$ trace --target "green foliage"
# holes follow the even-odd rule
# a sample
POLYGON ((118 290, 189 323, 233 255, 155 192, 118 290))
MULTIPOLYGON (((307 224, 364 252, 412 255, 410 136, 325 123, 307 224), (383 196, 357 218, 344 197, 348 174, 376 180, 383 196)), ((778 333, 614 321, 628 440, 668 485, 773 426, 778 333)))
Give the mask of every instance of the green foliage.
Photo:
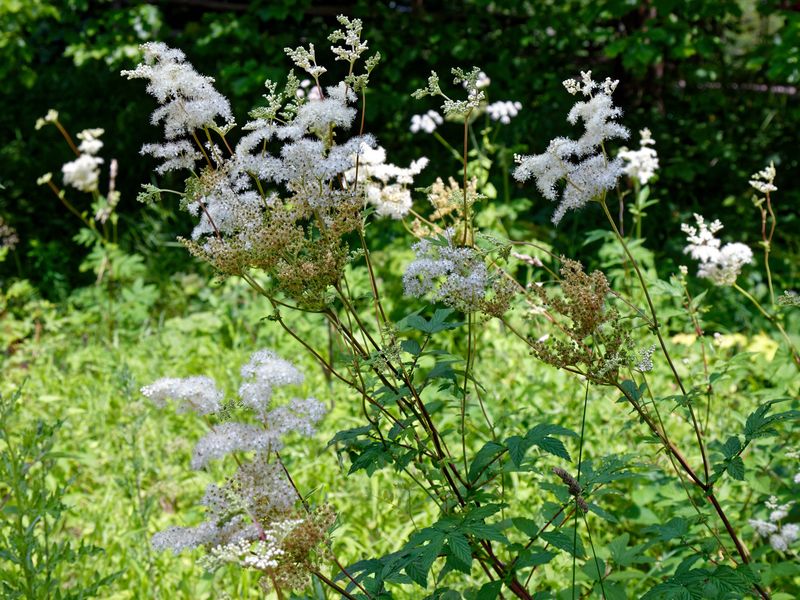
POLYGON ((0 484, 0 580, 3 596, 10 599, 18 598, 35 599, 53 598, 74 600, 95 597, 118 577, 119 573, 103 576, 91 571, 90 565, 97 562, 96 558, 103 550, 82 540, 77 546, 65 528, 68 509, 64 502, 69 489, 59 476, 56 463, 64 455, 55 450, 56 436, 64 422, 47 423, 41 419, 32 426, 20 426, 19 407, 22 391, 21 387, 9 398, 0 397, 0 484), (55 486, 50 483, 54 478, 57 482, 55 486))

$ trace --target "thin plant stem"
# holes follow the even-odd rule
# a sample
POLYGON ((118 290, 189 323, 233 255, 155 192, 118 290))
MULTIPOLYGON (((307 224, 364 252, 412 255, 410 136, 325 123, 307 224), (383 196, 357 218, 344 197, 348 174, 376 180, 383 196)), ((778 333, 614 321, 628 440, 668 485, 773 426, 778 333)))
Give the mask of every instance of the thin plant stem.
POLYGON ((739 286, 737 282, 732 285, 736 290, 747 298, 757 309, 761 314, 777 327, 787 344, 792 355, 793 360, 798 368, 800 368, 800 354, 785 330, 778 320, 764 309, 762 305, 748 292, 739 286))
POLYGON ((600 571, 600 566, 599 562, 593 542, 588 522, 587 516, 584 514, 582 514, 583 520, 585 524, 587 530, 587 534, 590 546, 598 575, 598 582, 599 582, 603 599, 607 598, 606 597, 606 593, 604 587, 603 579, 604 579, 603 575, 600 571))
POLYGON ((467 352, 460 410, 461 442, 465 473, 469 471, 466 445, 466 416, 469 376, 470 366, 472 359, 473 318, 473 313, 468 313, 467 336, 467 352))
MULTIPOLYGON (((673 373, 675 380, 684 396, 688 395, 670 355, 662 335, 657 312, 651 298, 643 275, 637 262, 631 253, 624 239, 617 228, 613 218, 610 213, 604 197, 602 197, 600 202, 606 216, 616 236, 631 264, 634 269, 647 302, 653 321, 653 328, 665 357, 673 373)), ((691 404, 689 404, 688 409, 692 422, 702 459, 706 483, 710 476, 710 468, 699 424, 691 404)))
POLYGON ((321 581, 341 595, 343 597, 349 600, 358 600, 356 596, 352 595, 343 588, 317 570, 314 570, 310 572, 321 580, 321 581))
MULTIPOLYGON (((577 495, 575 501, 575 515, 572 552, 573 556, 572 569, 572 598, 574 600, 576 591, 576 575, 577 543, 578 520, 581 510, 578 501, 577 495)), ((589 386, 589 381, 587 380, 583 407, 579 445, 577 481, 580 486, 582 462, 582 456, 584 441, 586 417, 588 404, 589 386)))

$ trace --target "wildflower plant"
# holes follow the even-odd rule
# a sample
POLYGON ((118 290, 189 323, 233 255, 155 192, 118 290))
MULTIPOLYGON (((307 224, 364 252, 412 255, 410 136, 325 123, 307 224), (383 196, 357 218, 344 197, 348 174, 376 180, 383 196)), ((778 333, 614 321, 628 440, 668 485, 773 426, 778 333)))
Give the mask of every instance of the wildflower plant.
MULTIPOLYGON (((353 472, 385 470, 422 493, 433 511, 395 551, 343 564, 336 551, 333 509, 300 493, 281 457, 301 437, 310 445, 325 408, 313 398, 272 405, 273 388, 303 382, 298 367, 269 351, 258 351, 243 368, 238 401, 225 403, 217 385, 203 375, 163 379, 142 389, 157 405, 169 398, 207 418, 212 430, 196 445, 191 465, 198 469, 232 455, 237 469, 223 485, 210 485, 203 500, 208 518, 200 525, 157 533, 153 545, 176 551, 203 545, 208 567, 231 563, 262 573, 262 584, 281 596, 310 584, 309 575, 344 598, 444 597, 533 599, 541 592, 624 597, 626 589, 615 579, 634 559, 681 537, 674 570, 654 569, 642 597, 655 598, 681 586, 696 596, 711 583, 732 594, 770 596, 754 567, 726 493, 744 477, 746 451, 800 414, 771 398, 751 414, 742 433, 712 429, 713 381, 706 355, 700 382, 684 369, 669 338, 673 323, 660 315, 651 280, 631 250, 642 241, 625 238, 609 209, 609 197, 626 174, 642 186, 658 166, 649 134, 643 134, 641 151, 613 153, 612 145, 630 136, 612 96, 618 81, 595 81, 589 71, 563 84, 578 100, 566 120, 585 129, 578 139, 558 137, 540 154, 520 156, 513 176, 521 183, 533 178, 542 196, 558 203, 553 222, 594 202, 603 210, 630 278, 616 291, 611 278, 534 240, 509 239, 480 224, 479 201, 488 198, 486 182, 469 171, 471 160, 489 169, 471 128, 480 113, 500 123, 522 116, 519 104, 488 104, 488 77, 478 68, 452 70, 455 93, 434 72, 414 97, 441 100, 438 110, 411 117, 412 128, 441 136, 446 121, 460 123, 459 149, 445 142, 460 162, 458 178, 440 174, 428 189, 414 190, 414 177, 433 166, 421 157, 407 167, 396 167, 366 128, 366 89, 378 58, 368 57, 360 20, 340 17, 331 52, 348 67, 344 78, 331 86, 315 46, 285 49, 293 64, 310 78, 305 86, 291 71, 283 86, 266 81, 265 103, 253 110, 236 143, 230 107, 208 77, 197 74, 181 52, 156 43, 143 46, 145 62, 125 75, 148 80, 148 89, 161 103, 152 122, 164 125, 165 142, 142 148, 162 161, 160 171, 187 170, 180 206, 195 217, 195 228, 183 244, 226 276, 239 276, 273 307, 268 321, 311 356, 358 410, 361 425, 338 432, 329 443, 353 472), (516 417, 501 400, 514 386, 491 391, 482 379, 487 331, 493 326, 541 362, 575 376, 581 415, 538 414, 536 420, 516 417), (598 550, 599 518, 614 527, 612 490, 639 476, 676 484, 688 507, 678 521, 651 525, 648 539, 632 549, 622 537, 598 550), (649 475, 638 474, 638 456, 594 456, 585 432, 589 402, 609 404, 602 412, 617 415, 614 399, 633 415, 625 424, 659 452, 649 475), (387 292, 386 273, 375 259, 381 238, 370 234, 399 220, 413 237, 401 281, 411 312, 387 292), (333 334, 329 346, 297 329, 285 315, 296 311, 333 334), (542 565, 572 577, 553 584, 542 565), (520 497, 544 498, 533 515, 520 497)), ((717 224, 698 220, 688 250, 714 282, 734 284, 748 258, 744 248, 720 246, 717 224)), ((701 313, 685 274, 659 286, 687 303, 686 321, 699 333, 701 313)), ((141 199, 154 199, 169 191, 148 185, 141 199)), ((517 365, 492 364, 513 382, 517 365)))

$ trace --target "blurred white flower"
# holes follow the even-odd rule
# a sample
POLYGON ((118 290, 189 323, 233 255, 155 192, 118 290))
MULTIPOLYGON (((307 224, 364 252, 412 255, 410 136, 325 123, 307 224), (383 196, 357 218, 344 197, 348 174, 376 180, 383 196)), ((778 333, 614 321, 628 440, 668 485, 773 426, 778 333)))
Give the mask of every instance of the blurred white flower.
POLYGON ((64 183, 84 192, 92 192, 98 190, 99 170, 99 165, 104 162, 102 158, 96 157, 89 154, 82 154, 75 160, 67 163, 62 166, 62 170, 64 183))
POLYGON ((656 150, 650 146, 655 145, 655 141, 652 139, 650 130, 646 128, 640 131, 640 148, 637 150, 629 150, 625 148, 620 149, 618 156, 622 158, 625 163, 624 172, 633 179, 638 179, 642 185, 646 184, 654 175, 659 166, 659 162, 656 150))
POLYGON ((698 276, 712 280, 716 285, 730 285, 734 284, 744 265, 752 263, 753 259, 752 249, 741 243, 730 243, 721 247, 721 241, 713 235, 724 227, 718 219, 707 225, 704 218, 698 214, 694 214, 696 226, 682 224, 681 229, 687 236, 688 244, 683 251, 700 262, 698 269, 698 276))
POLYGON ((522 107, 521 103, 517 101, 499 101, 488 105, 486 108, 487 112, 492 120, 499 121, 504 124, 509 124, 512 118, 518 114, 522 107))
POLYGON ((423 131, 427 133, 433 133, 439 125, 443 123, 443 119, 439 113, 433 110, 430 110, 421 115, 413 115, 411 120, 410 131, 413 133, 418 133, 419 131, 423 131))

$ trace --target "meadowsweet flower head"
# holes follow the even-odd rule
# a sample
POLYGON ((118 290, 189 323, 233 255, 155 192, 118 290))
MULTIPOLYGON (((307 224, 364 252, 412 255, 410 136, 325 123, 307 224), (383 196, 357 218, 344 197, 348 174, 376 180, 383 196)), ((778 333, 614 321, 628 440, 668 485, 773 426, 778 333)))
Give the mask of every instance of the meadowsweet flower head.
POLYGON ((419 298, 429 295, 448 306, 467 312, 482 310, 486 295, 492 288, 492 280, 483 259, 474 248, 455 245, 455 229, 449 228, 442 235, 435 239, 423 239, 412 246, 417 257, 407 267, 403 277, 404 290, 407 295, 419 298))
POLYGON ((98 190, 99 180, 99 165, 103 163, 103 159, 89 154, 81 154, 78 158, 63 165, 62 170, 64 183, 84 192, 92 192, 98 190))
POLYGON ((753 254, 749 247, 741 243, 731 243, 721 246, 721 241, 714 235, 724 227, 718 219, 707 225, 702 215, 694 214, 696 225, 682 224, 681 229, 687 236, 688 244, 683 251, 700 262, 698 269, 698 276, 712 280, 716 285, 732 285, 740 273, 743 266, 753 262, 753 254))
POLYGON ((767 194, 778 189, 773 183, 776 175, 776 170, 772 161, 766 168, 752 175, 749 182, 752 187, 763 194, 767 194))
POLYGON ((787 552, 789 548, 800 536, 800 525, 793 523, 781 523, 788 515, 793 502, 780 504, 775 496, 771 496, 764 504, 769 511, 769 520, 751 519, 748 522, 758 536, 767 538, 772 548, 779 552, 787 552))
POLYGON ((241 375, 243 382, 239 389, 239 395, 244 405, 257 410, 265 410, 269 405, 274 388, 282 386, 303 384, 304 375, 290 362, 281 358, 269 350, 259 350, 252 355, 248 363, 242 366, 241 375))
POLYGON ((50 123, 56 123, 58 120, 59 114, 57 110, 53 109, 49 109, 47 113, 44 117, 37 119, 35 125, 35 129, 38 130, 50 123))
POLYGON ((194 165, 186 159, 200 155, 188 152, 186 145, 175 146, 172 142, 176 139, 194 134, 194 130, 219 127, 216 119, 220 118, 228 125, 232 124, 233 117, 229 101, 214 88, 212 78, 201 75, 187 62, 183 52, 160 42, 149 42, 140 46, 145 60, 132 70, 125 70, 120 73, 130 79, 144 79, 148 81, 147 90, 162 105, 154 111, 151 118, 153 125, 163 123, 167 145, 145 145, 141 152, 168 159, 162 167, 162 172, 194 165), (175 162, 180 155, 183 159, 175 162))
POLYGON ((636 150, 621 149, 618 156, 622 158, 625 163, 624 171, 626 175, 633 179, 638 179, 642 185, 646 184, 654 175, 659 166, 659 162, 656 150, 652 147, 655 143, 651 136, 650 130, 646 128, 640 131, 640 148, 636 150))
POLYGON ((635 365, 635 369, 641 372, 647 372, 652 371, 653 367, 654 367, 652 357, 655 351, 656 347, 655 345, 651 345, 648 349, 639 352, 638 361, 635 365))
POLYGON ((101 128, 94 128, 81 131, 76 135, 81 142, 77 148, 83 153, 93 155, 97 154, 103 146, 103 142, 99 138, 105 131, 101 128))
POLYGON ((386 150, 379 146, 372 148, 366 144, 362 143, 358 159, 358 168, 354 167, 345 173, 345 177, 348 182, 353 182, 357 176, 359 185, 363 188, 367 200, 375 207, 375 211, 378 216, 396 219, 401 219, 408 214, 412 206, 411 193, 408 186, 412 185, 415 178, 427 165, 429 161, 424 157, 412 162, 408 168, 403 168, 386 162, 386 150))
POLYGON ((609 80, 599 85, 591 78, 591 72, 582 72, 580 81, 572 79, 563 82, 567 91, 573 94, 582 94, 588 100, 576 102, 566 118, 573 125, 582 120, 585 129, 583 135, 576 140, 560 137, 552 140, 543 154, 527 156, 514 156, 518 165, 513 175, 519 182, 535 177, 538 188, 545 197, 554 201, 559 200, 559 205, 553 217, 553 222, 558 224, 568 210, 576 210, 613 188, 624 169, 623 159, 618 156, 612 160, 607 158, 602 148, 605 141, 617 138, 626 139, 629 134, 628 129, 616 122, 623 112, 612 103, 611 95, 617 84, 609 80), (563 189, 559 190, 556 185, 563 185, 563 189))
POLYGON ((149 385, 145 386, 141 389, 142 394, 151 400, 156 406, 163 407, 168 399, 179 400, 179 412, 191 410, 201 415, 216 413, 220 408, 223 395, 218 389, 213 379, 205 376, 195 376, 186 378, 162 378, 149 385))

